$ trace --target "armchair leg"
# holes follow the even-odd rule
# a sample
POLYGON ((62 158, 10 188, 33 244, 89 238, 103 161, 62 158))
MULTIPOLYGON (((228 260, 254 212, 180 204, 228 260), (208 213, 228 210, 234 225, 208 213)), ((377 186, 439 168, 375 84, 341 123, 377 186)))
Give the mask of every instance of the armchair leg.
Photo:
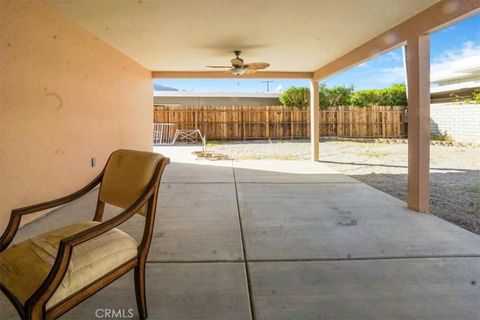
POLYGON ((134 272, 135 289, 137 306, 139 314, 141 320, 147 319, 148 316, 147 311, 146 299, 145 290, 145 262, 139 261, 139 264, 135 267, 134 272))

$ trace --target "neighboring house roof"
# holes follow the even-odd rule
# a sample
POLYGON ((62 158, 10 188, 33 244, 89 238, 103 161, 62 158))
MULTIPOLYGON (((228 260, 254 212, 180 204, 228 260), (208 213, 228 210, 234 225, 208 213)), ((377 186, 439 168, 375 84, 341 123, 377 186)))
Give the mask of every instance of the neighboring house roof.
POLYGON ((480 55, 458 60, 451 63, 448 69, 431 73, 431 86, 430 90, 433 102, 447 102, 452 100, 456 96, 470 96, 472 92, 480 87, 480 55))
POLYGON ((469 82, 472 78, 480 82, 480 55, 475 56, 463 59, 457 60, 451 63, 449 68, 445 70, 440 71, 431 73, 431 82, 437 84, 441 85, 447 83, 452 80, 456 80, 457 83, 461 82, 462 78, 466 80, 462 82, 469 82))
POLYGON ((279 98, 281 93, 273 92, 207 92, 185 91, 154 91, 154 97, 234 97, 238 98, 242 97, 257 98, 279 98))

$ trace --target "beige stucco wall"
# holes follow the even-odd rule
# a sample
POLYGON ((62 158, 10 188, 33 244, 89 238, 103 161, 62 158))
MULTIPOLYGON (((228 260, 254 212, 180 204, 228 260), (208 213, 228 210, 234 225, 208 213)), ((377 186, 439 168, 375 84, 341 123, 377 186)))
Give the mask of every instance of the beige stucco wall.
POLYGON ((151 76, 149 71, 95 36, 81 28, 41 1, 14 1, 0 0, 0 232, 4 230, 12 208, 52 199, 73 191, 86 183, 100 172, 110 152, 119 148, 129 148, 151 150, 152 100, 151 76), (90 165, 92 156, 97 158, 96 168, 90 165))

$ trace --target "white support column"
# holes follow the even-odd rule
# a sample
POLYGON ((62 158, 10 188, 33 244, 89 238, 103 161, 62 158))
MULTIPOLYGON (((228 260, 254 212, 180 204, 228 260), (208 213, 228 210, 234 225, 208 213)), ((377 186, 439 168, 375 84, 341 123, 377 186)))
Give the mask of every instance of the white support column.
POLYGON ((318 81, 311 79, 310 88, 310 130, 311 152, 311 161, 319 161, 319 120, 320 116, 319 109, 319 86, 318 81))
POLYGON ((420 35, 407 40, 407 70, 408 92, 408 190, 407 199, 408 207, 417 211, 426 212, 429 210, 429 195, 430 141, 430 60, 429 39, 429 35, 420 35))

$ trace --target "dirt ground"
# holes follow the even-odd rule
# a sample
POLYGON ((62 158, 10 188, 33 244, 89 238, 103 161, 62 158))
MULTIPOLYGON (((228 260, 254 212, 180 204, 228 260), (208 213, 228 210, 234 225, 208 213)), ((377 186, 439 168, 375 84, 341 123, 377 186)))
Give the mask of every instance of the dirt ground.
MULTIPOLYGON (((480 147, 441 146, 431 146, 430 199, 430 212, 440 217, 475 233, 480 234, 480 147)), ((341 141, 326 141, 320 143, 320 161, 336 170, 405 201, 406 197, 407 175, 407 144, 394 144, 341 141)), ((292 160, 309 159, 310 146, 308 141, 302 140, 294 141, 274 141, 232 142, 226 143, 210 142, 207 147, 208 151, 225 155, 232 159, 271 159, 292 160)))

